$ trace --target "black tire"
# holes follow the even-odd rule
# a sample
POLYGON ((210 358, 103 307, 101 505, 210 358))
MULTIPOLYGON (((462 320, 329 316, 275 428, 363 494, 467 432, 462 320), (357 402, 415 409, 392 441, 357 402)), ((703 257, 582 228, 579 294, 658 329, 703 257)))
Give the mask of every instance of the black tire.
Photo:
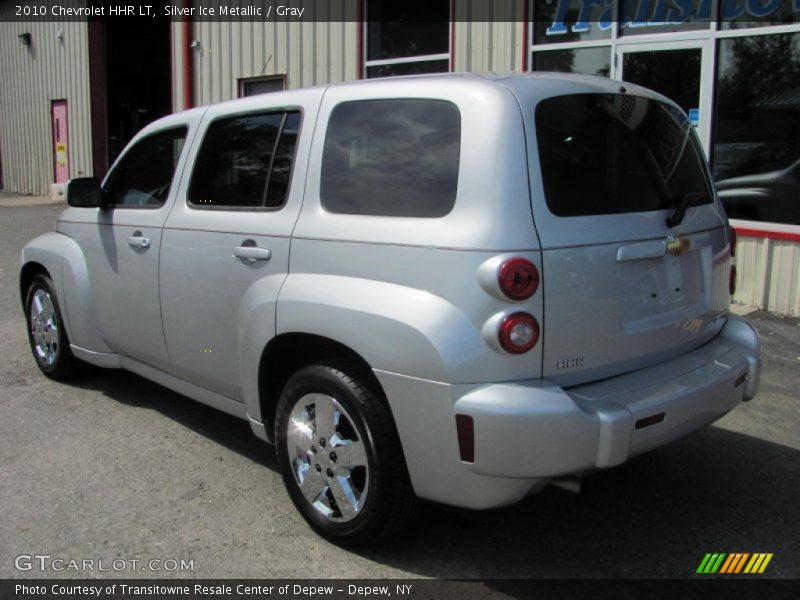
POLYGON ((30 346, 37 365, 42 372, 48 377, 55 380, 62 380, 70 378, 79 372, 82 363, 74 357, 69 345, 69 341, 55 291, 51 279, 43 274, 38 274, 33 279, 28 289, 25 304, 26 324, 30 346), (37 314, 37 321, 33 320, 33 314, 38 312, 34 306, 34 302, 42 299, 44 293, 52 304, 52 317, 46 321, 37 314), (52 355, 49 351, 44 354, 37 346, 35 334, 47 330, 50 341, 47 348, 52 348, 52 355))
POLYGON ((299 511, 315 531, 334 543, 353 546, 387 538, 397 533, 409 516, 415 501, 395 424, 385 401, 366 385, 352 374, 357 369, 324 365, 312 365, 299 370, 289 379, 280 397, 276 418, 276 442, 279 464, 287 491, 299 511), (338 415, 335 435, 329 442, 317 436, 316 404, 302 405, 300 399, 319 398, 308 394, 318 394, 334 399, 334 415, 338 415), (349 468, 328 460, 336 449, 333 438, 340 440, 350 438, 363 443, 367 465, 363 474, 358 471, 361 467, 349 468), (366 488, 362 493, 357 511, 349 507, 350 515, 343 515, 337 504, 333 489, 337 482, 341 468, 348 469, 351 474, 344 483, 356 490, 366 488), (298 447, 288 433, 294 409, 305 415, 313 414, 313 434, 309 428, 308 437, 313 445, 307 454, 298 447), (302 491, 296 470, 305 466, 307 460, 309 466, 305 477, 317 477, 316 486, 323 486, 318 496, 322 509, 315 507, 302 491), (325 475, 326 467, 335 467, 335 474, 327 476, 327 489, 325 475), (321 510, 332 510, 328 516, 321 510))

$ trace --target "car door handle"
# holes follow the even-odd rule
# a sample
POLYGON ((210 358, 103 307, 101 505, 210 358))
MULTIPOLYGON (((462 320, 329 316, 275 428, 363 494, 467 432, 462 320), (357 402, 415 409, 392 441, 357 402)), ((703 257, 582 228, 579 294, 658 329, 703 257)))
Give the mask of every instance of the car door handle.
POLYGON ((255 261, 267 261, 271 259, 271 250, 254 246, 238 246, 233 248, 233 256, 240 259, 255 261))
POLYGON ((133 235, 128 238, 127 242, 130 247, 136 249, 148 249, 151 245, 151 240, 148 238, 142 236, 141 232, 136 231, 133 235))

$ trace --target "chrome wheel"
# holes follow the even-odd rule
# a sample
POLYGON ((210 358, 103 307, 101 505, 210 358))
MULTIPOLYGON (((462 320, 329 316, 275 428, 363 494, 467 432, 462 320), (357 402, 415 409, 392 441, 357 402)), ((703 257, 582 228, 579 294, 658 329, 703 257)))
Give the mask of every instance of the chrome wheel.
POLYGON ((310 393, 301 397, 292 409, 288 424, 287 437, 288 456, 293 475, 304 498, 318 513, 333 522, 346 522, 355 518, 364 507, 368 492, 370 479, 367 451, 352 418, 336 399, 324 393, 310 393))
POLYGON ((59 326, 55 308, 51 296, 45 289, 40 288, 35 290, 31 300, 30 311, 30 330, 34 344, 34 352, 42 364, 49 366, 53 366, 58 358, 59 348, 59 326))

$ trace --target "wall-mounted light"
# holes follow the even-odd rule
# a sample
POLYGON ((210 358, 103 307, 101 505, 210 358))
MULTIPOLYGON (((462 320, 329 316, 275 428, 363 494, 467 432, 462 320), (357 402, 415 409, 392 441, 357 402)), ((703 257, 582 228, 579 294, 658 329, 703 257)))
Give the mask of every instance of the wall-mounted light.
POLYGON ((26 32, 19 35, 18 36, 18 40, 19 38, 21 44, 28 47, 31 46, 32 42, 32 37, 31 33, 26 32))

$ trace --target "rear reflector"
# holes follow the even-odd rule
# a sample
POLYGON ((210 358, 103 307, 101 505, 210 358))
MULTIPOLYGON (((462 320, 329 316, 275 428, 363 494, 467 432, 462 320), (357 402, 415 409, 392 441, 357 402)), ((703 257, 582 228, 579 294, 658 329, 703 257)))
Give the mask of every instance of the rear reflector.
POLYGON ((537 343, 540 333, 539 324, 533 316, 527 313, 522 312, 518 312, 507 316, 501 321, 498 334, 498 338, 501 346, 508 352, 514 354, 522 354, 532 349, 537 343))
POLYGON ((736 266, 733 264, 730 268, 729 281, 729 287, 730 295, 732 296, 736 293, 737 277, 737 273, 736 266))
POLYGON ((665 418, 665 414, 664 412, 653 415, 640 419, 635 422, 635 429, 641 429, 663 422, 665 418))
POLYGON ((474 422, 471 416, 460 414, 455 415, 457 430, 457 434, 461 461, 472 463, 474 462, 474 422))

